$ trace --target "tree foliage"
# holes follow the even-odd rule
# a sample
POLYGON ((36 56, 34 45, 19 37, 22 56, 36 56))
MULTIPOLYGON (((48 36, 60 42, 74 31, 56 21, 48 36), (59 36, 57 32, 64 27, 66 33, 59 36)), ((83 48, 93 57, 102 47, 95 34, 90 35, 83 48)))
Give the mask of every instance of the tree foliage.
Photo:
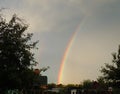
POLYGON ((118 52, 117 53, 113 53, 112 55, 113 57, 112 64, 107 64, 106 62, 105 67, 102 67, 101 72, 103 73, 103 77, 106 82, 116 83, 120 83, 120 47, 119 45, 118 52))
POLYGON ((9 22, 6 22, 6 19, 1 16, 0 17, 0 88, 2 89, 6 89, 17 88, 17 89, 29 87, 32 83, 33 77, 33 71, 31 67, 35 65, 36 63, 35 59, 34 58, 34 53, 31 52, 31 49, 37 48, 36 47, 37 42, 32 42, 31 39, 33 35, 32 33, 23 33, 27 30, 28 26, 28 25, 23 22, 23 20, 22 20, 15 15, 13 15, 13 16, 9 22))
POLYGON ((83 88, 87 89, 91 89, 92 87, 93 82, 92 81, 88 79, 89 80, 84 80, 83 83, 83 88))

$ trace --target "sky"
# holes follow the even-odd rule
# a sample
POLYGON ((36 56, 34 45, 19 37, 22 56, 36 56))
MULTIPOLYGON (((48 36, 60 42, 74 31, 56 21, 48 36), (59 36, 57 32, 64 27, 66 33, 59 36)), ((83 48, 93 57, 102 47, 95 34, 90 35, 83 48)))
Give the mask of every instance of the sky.
POLYGON ((25 19, 25 22, 30 25, 29 26, 28 30, 26 32, 34 34, 32 40, 34 41, 39 40, 39 42, 37 46, 39 50, 34 50, 35 56, 35 58, 38 63, 38 65, 34 68, 40 68, 50 66, 50 67, 47 71, 43 72, 40 73, 43 75, 47 75, 48 77, 48 82, 51 83, 58 83, 58 77, 59 79, 59 83, 66 84, 78 84, 87 79, 94 80, 99 76, 102 75, 100 71, 102 65, 103 67, 105 62, 106 63, 110 63, 111 65, 112 57, 111 53, 116 52, 117 52, 118 48, 118 46, 120 43, 120 36, 119 38, 120 32, 120 0, 0 0, 0 8, 5 8, 2 12, 3 15, 9 20, 14 13, 18 15, 19 18, 25 19), (65 58, 65 52, 67 56, 65 58), (62 68, 61 66, 62 63, 62 68))

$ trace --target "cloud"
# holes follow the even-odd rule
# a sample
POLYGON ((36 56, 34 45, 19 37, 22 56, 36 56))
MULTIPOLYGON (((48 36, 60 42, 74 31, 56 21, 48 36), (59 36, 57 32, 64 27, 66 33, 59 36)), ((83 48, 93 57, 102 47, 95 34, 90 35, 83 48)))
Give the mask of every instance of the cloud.
MULTIPOLYGON (((27 0, 26 5, 28 4, 28 8, 27 8, 24 10, 25 12, 23 12, 24 13, 26 12, 27 13, 29 12, 28 16, 32 17, 30 15, 32 15, 33 17, 32 19, 34 19, 35 21, 33 22, 33 21, 31 21, 33 24, 36 25, 36 28, 39 27, 39 32, 41 32, 41 31, 47 31, 48 32, 48 31, 54 31, 55 32, 55 31, 64 31, 69 29, 69 27, 72 27, 72 25, 74 25, 75 24, 76 26, 79 22, 75 22, 75 21, 78 21, 82 19, 82 16, 85 15, 82 13, 82 11, 80 11, 80 8, 75 6, 73 7, 73 6, 71 6, 68 4, 69 2, 67 2, 67 0, 64 1, 62 0, 62 1, 56 1, 56 0, 49 1, 49 0, 40 0, 40 1, 39 0, 36 0, 34 2, 32 0, 27 0), (75 23, 74 24, 71 24, 74 21, 75 23), (71 24, 71 26, 69 26, 71 24), (33 8, 34 7, 34 9, 33 8), (34 16, 36 16, 34 17, 34 16), (80 19, 78 20, 78 19, 80 19), (68 28, 68 29, 67 28, 68 28), (55 30, 54 30, 55 29, 55 30)), ((38 30, 36 30, 37 32, 38 30)), ((69 0, 68 0, 69 1, 69 0)), ((23 10, 22 10, 23 11, 23 10)))
MULTIPOLYGON (((13 2, 15 3, 19 3, 19 6, 20 7, 14 6, 13 5, 10 9, 14 8, 16 11, 18 13, 25 16, 25 19, 28 19, 28 23, 30 24, 30 28, 32 32, 50 31, 54 31, 55 28, 56 32, 58 28, 59 30, 57 31, 62 31, 70 29, 72 28, 68 28, 73 26, 71 25, 77 24, 80 22, 75 22, 76 21, 79 19, 79 20, 83 19, 82 16, 90 15, 94 15, 97 10, 98 12, 98 8, 107 3, 110 3, 114 1, 112 0, 89 0, 91 1, 85 0, 52 0, 23 0, 20 2, 13 2), (70 25, 70 23, 74 21, 74 22, 76 23, 70 25), (21 8, 20 6, 21 4, 22 6, 21 8), (67 25, 68 23, 69 25, 67 25)), ((10 6, 13 4, 11 3, 8 5, 10 6)), ((115 3, 116 0, 114 0, 115 3)))
MULTIPOLYGON (((78 5, 76 7, 76 3, 72 2, 70 1, 72 0, 62 0, 58 1, 54 0, 48 1, 50 0, 34 0, 36 1, 30 0, 26 0, 18 3, 23 6, 21 7, 13 6, 9 9, 12 11, 15 10, 15 14, 16 13, 20 15, 27 20, 30 25, 29 29, 31 33, 32 32, 45 32, 54 31, 54 32, 58 31, 62 32, 71 30, 73 26, 75 28, 80 22, 83 18, 84 15, 87 15, 83 13, 81 9, 83 8, 78 5)), ((77 0, 75 1, 78 2, 77 0)))

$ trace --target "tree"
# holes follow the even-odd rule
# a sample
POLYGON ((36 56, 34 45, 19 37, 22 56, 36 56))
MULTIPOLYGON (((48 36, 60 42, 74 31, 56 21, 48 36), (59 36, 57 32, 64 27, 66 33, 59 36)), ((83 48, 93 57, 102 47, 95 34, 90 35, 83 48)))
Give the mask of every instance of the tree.
POLYGON ((33 35, 32 33, 23 33, 27 30, 28 26, 28 25, 23 22, 20 18, 15 15, 13 15, 13 16, 9 22, 6 22, 6 19, 4 17, 0 16, 0 88, 1 90, 10 89, 17 89, 28 88, 32 83, 34 75, 32 67, 37 63, 34 58, 34 53, 31 52, 32 49, 36 48, 36 45, 38 41, 34 42, 31 41, 31 39, 33 35))
POLYGON ((83 88, 86 89, 91 89, 92 87, 92 81, 88 79, 89 80, 84 80, 83 83, 83 88))
POLYGON ((101 72, 103 73, 103 77, 105 81, 111 83, 115 85, 120 84, 120 47, 119 45, 118 52, 119 53, 113 53, 112 55, 113 57, 112 64, 109 64, 105 63, 105 67, 102 67, 101 72))
POLYGON ((107 86, 103 77, 101 76, 100 75, 97 79, 97 81, 99 84, 99 89, 103 89, 107 88, 107 86))

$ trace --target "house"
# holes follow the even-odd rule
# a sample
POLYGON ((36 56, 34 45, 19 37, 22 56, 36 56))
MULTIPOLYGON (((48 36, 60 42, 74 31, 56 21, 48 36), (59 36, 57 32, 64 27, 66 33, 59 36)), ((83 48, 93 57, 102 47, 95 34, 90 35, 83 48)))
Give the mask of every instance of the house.
POLYGON ((71 94, 77 94, 77 89, 72 89, 71 92, 71 94))
POLYGON ((71 90, 70 94, 82 94, 82 90, 78 89, 73 89, 75 88, 71 89, 71 90))

